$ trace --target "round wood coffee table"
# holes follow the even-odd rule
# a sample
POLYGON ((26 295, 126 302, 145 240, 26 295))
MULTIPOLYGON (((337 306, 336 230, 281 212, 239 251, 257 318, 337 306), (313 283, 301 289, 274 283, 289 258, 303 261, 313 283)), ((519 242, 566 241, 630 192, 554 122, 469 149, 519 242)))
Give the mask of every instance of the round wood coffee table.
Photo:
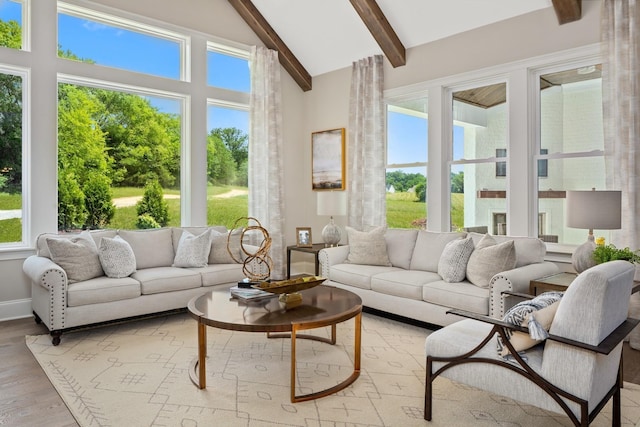
POLYGON ((325 285, 321 285, 302 291, 302 303, 288 310, 284 304, 279 302, 277 296, 266 300, 245 302, 237 299, 231 299, 228 291, 212 291, 191 300, 188 305, 189 312, 198 322, 198 357, 194 362, 190 371, 191 380, 201 389, 206 388, 206 362, 207 346, 206 325, 222 329, 251 332, 266 332, 269 338, 291 338, 291 368, 290 383, 292 403, 306 401, 326 396, 346 388, 360 376, 361 349, 361 327, 362 301, 360 297, 349 291, 325 285), (347 379, 327 389, 303 395, 295 395, 296 373, 296 339, 310 339, 332 344, 336 343, 336 325, 354 317, 355 327, 354 354, 354 371, 347 379), (299 334, 300 331, 319 328, 331 326, 331 339, 312 335, 299 334))

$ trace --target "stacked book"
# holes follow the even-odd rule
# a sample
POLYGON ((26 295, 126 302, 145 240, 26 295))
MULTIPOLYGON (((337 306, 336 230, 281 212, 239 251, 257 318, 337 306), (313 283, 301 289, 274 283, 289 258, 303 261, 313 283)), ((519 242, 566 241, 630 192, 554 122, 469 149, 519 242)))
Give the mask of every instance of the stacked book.
POLYGON ((274 293, 263 291, 259 289, 251 288, 238 287, 237 285, 230 288, 230 293, 232 298, 234 298, 245 301, 255 301, 263 299, 270 298, 276 296, 274 293))

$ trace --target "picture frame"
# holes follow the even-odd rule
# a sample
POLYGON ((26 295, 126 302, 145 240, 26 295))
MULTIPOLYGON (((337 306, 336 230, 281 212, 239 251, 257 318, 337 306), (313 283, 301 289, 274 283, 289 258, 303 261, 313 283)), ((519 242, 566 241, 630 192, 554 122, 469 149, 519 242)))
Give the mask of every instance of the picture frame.
POLYGON ((338 128, 329 130, 314 132, 312 134, 312 190, 345 190, 345 128, 338 128))
POLYGON ((296 247, 312 247, 312 234, 311 227, 296 227, 296 247))

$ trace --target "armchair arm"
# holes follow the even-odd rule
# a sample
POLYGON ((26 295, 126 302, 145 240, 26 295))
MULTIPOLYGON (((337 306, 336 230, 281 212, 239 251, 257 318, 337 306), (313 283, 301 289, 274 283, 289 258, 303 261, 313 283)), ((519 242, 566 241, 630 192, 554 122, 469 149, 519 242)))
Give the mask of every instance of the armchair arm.
POLYGON ((321 267, 321 276, 326 278, 331 279, 330 274, 330 267, 333 265, 344 263, 348 256, 349 252, 349 245, 342 246, 332 247, 321 249, 318 255, 318 257, 321 267))
MULTIPOLYGON (((632 331, 640 322, 640 319, 628 318, 622 323, 601 342, 596 346, 589 344, 555 335, 549 335, 547 339, 601 354, 607 355, 614 350, 616 346, 622 342, 628 333, 632 331)), ((500 327, 516 331, 528 333, 528 328, 521 326, 508 323, 491 317, 478 314, 457 309, 447 310, 447 314, 453 314, 464 317, 487 323, 500 327)))
POLYGON ((496 274, 490 281, 490 316, 496 318, 502 318, 505 312, 518 301, 503 292, 522 293, 528 293, 531 280, 550 275, 559 272, 559 268, 552 262, 545 262, 530 264, 496 274))

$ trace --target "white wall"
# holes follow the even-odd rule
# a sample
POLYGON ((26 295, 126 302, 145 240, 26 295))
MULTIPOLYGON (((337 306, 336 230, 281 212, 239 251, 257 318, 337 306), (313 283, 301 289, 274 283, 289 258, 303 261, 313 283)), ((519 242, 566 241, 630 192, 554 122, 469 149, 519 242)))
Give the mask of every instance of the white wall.
MULTIPOLYGON (((407 65, 394 69, 385 61, 385 86, 387 90, 540 55, 592 44, 598 42, 600 1, 583 1, 583 18, 577 22, 558 26, 554 12, 550 9, 536 12, 431 43, 407 51, 407 65)), ((286 235, 289 244, 295 243, 295 228, 299 226, 311 226, 316 241, 328 219, 316 215, 316 194, 311 190, 310 155, 311 132, 341 127, 348 128, 349 91, 351 72, 350 67, 313 78, 313 90, 303 93, 283 70, 283 94, 285 159, 286 235)), ((226 0, 101 0, 99 3, 250 45, 261 43, 226 0)), ((23 315, 30 314, 24 308, 30 296, 30 287, 21 271, 21 262, 28 253, 12 255, 3 254, 0 264, 0 319, 17 316, 16 311, 23 315)), ((337 217, 335 222, 343 227, 347 218, 337 217)), ((438 140, 430 138, 430 144, 437 144, 438 140)), ((49 168, 55 168, 55 162, 50 162, 49 168)), ((435 210, 430 212, 432 218, 436 217, 435 210)))

